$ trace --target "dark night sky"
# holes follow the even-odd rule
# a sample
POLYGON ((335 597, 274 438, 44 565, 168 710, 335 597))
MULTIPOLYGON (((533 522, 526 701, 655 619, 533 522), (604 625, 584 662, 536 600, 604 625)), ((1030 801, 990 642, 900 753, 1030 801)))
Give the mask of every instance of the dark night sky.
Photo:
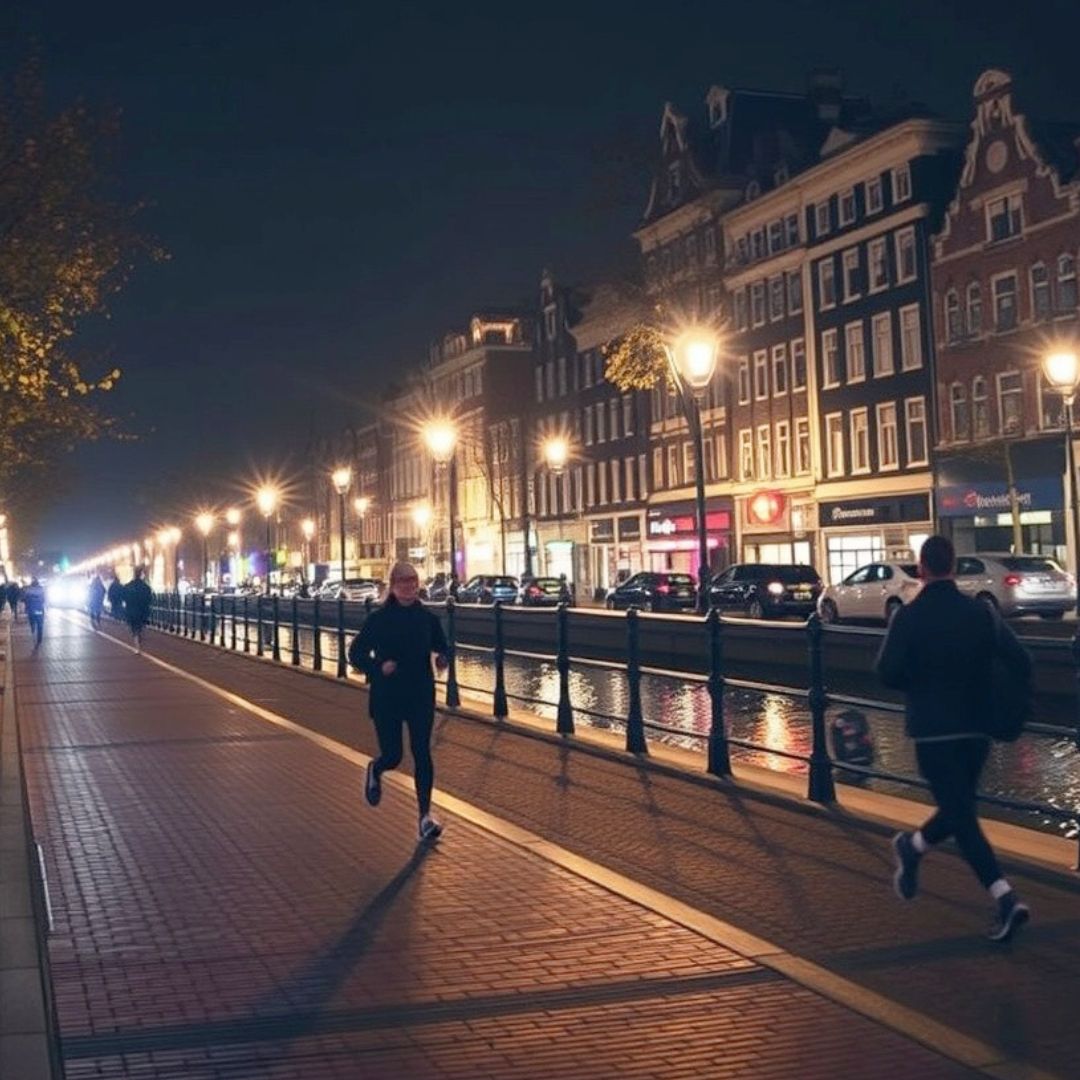
POLYGON ((585 281, 602 274, 624 254, 643 201, 664 100, 698 111, 710 83, 800 89, 812 67, 840 65, 850 90, 888 101, 899 91, 966 122, 973 80, 988 65, 1011 68, 1030 112, 1050 118, 1080 118, 1080 90, 1075 51, 1080 19, 1078 0, 1045 0, 1031 13, 1020 4, 915 1, 902 4, 762 0, 752 3, 454 5, 402 3, 393 11, 358 3, 268 3, 228 10, 191 3, 164 14, 156 5, 43 1, 0 13, 0 64, 7 69, 38 42, 56 96, 119 105, 125 114, 119 176, 129 193, 154 201, 145 223, 172 254, 169 264, 144 267, 117 303, 106 333, 126 376, 111 403, 142 439, 81 450, 71 461, 72 483, 43 521, 38 540, 75 556, 142 533, 154 521, 177 520, 197 496, 220 497, 259 471, 298 462, 310 423, 337 426, 395 370, 420 362, 430 338, 484 306, 509 305, 531 297, 544 264, 565 279, 585 281))

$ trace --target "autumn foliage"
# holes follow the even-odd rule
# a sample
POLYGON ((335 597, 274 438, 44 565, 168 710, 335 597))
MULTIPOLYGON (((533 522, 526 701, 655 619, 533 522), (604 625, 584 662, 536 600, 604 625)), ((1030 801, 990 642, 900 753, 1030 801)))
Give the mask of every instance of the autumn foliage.
POLYGON ((668 362, 662 333, 656 327, 640 322, 618 339, 604 348, 605 378, 623 391, 650 389, 668 377, 668 362))

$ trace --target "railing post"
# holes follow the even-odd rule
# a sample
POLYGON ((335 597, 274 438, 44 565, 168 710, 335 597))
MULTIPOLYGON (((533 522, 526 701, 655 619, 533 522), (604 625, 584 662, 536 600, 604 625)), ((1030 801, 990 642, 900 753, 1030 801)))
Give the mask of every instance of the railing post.
MULTIPOLYGON (((205 642, 206 638, 206 622, 205 595, 201 593, 197 596, 198 602, 198 635, 200 641, 205 642)), ((193 602, 193 607, 195 602, 195 593, 192 594, 193 602)))
POLYGON ((830 803, 835 801, 835 791, 831 763, 826 746, 825 717, 828 699, 824 681, 823 658, 823 627, 820 617, 815 612, 808 620, 807 628, 809 641, 810 675, 810 684, 808 700, 812 718, 812 745, 810 765, 808 798, 819 803, 830 803))
POLYGON ((708 686, 711 703, 711 719, 708 746, 708 756, 707 771, 714 776, 726 777, 731 775, 729 748, 726 735, 724 712, 724 689, 722 642, 722 625, 719 609, 712 605, 707 616, 710 647, 710 672, 708 686))
POLYGON ((190 609, 188 601, 188 594, 183 594, 180 599, 182 616, 183 636, 186 638, 194 638, 194 628, 190 618, 190 609))
POLYGON ((181 599, 178 590, 174 590, 173 598, 174 606, 174 615, 173 632, 180 637, 182 633, 182 618, 181 599))
POLYGON ((344 600, 340 595, 337 599, 337 663, 336 678, 346 679, 348 674, 345 639, 344 610, 344 600))
POLYGON ((556 664, 559 675, 559 693, 556 732, 562 735, 573 735, 575 729, 569 693, 569 677, 570 665, 568 635, 568 604, 564 599, 558 603, 556 628, 557 632, 557 649, 556 664))
POLYGON ((1074 737, 1075 745, 1080 749, 1080 630, 1078 630, 1072 640, 1072 653, 1075 669, 1075 675, 1077 686, 1076 706, 1077 710, 1077 716, 1074 737))
POLYGON ((218 624, 220 628, 220 639, 219 643, 221 648, 226 648, 227 642, 226 638, 227 634, 227 623, 225 613, 225 599, 224 595, 219 595, 218 600, 218 624))
POLYGON ((320 596, 314 597, 313 616, 313 670, 317 672, 322 671, 322 650, 320 616, 321 614, 321 605, 320 596))
POLYGON ((263 612, 262 593, 256 596, 256 655, 261 657, 264 653, 263 634, 263 612))
POLYGON ((280 641, 280 598, 278 594, 274 594, 272 602, 273 628, 272 647, 272 659, 279 664, 281 660, 280 641))
POLYGON ((298 599, 296 595, 292 596, 291 619, 291 664, 298 667, 301 663, 301 657, 299 643, 298 599))
POLYGON ((633 606, 627 609, 627 672, 629 692, 629 708, 626 733, 626 749, 628 753, 647 754, 648 750, 645 736, 640 691, 640 671, 638 610, 633 606))
POLYGON ((250 653, 249 630, 249 596, 246 592, 243 597, 243 649, 244 653, 250 653))
POLYGON ((495 601, 494 608, 494 646, 495 684, 493 698, 493 714, 496 719, 502 720, 508 718, 508 702, 505 688, 503 622, 502 601, 495 601))
POLYGON ((231 648, 235 652, 237 648, 237 624, 236 601, 235 594, 230 599, 231 648))
POLYGON ((456 605, 452 596, 448 596, 446 601, 447 623, 447 658, 448 664, 445 697, 445 703, 448 707, 455 708, 460 707, 460 695, 457 677, 456 656, 456 605))

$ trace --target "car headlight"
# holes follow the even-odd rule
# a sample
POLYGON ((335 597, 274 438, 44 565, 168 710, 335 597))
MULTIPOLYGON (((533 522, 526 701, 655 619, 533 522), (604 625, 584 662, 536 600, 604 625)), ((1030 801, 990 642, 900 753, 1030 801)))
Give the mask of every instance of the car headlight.
POLYGON ((776 581, 768 583, 767 590, 771 596, 781 596, 784 591, 784 587, 782 583, 776 581))

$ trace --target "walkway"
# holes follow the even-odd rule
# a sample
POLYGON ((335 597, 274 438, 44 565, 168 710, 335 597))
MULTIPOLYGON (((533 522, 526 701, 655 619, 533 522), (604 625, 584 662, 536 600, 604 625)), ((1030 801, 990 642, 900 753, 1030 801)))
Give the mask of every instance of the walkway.
POLYGON ((67 1077, 83 1077, 838 1077, 960 1077, 972 1071, 835 1002, 859 986, 938 1018, 959 1033, 953 1046, 996 1076, 1018 1076, 1016 1058, 1069 1075, 1080 1047, 1071 1015, 1080 972, 1075 888, 1050 876, 1014 874, 1037 913, 1029 934, 1013 947, 994 950, 978 938, 985 912, 964 869, 948 856, 928 868, 926 897, 905 908, 887 892, 887 845, 873 832, 771 801, 712 791, 692 782, 466 720, 442 723, 438 741, 439 787, 497 816, 491 830, 449 813, 446 838, 435 849, 416 848, 409 787, 391 784, 377 812, 360 798, 362 754, 372 749, 358 688, 154 634, 146 657, 55 616, 44 649, 31 657, 24 634, 16 638, 17 703, 35 832, 45 851, 55 918, 50 957, 67 1077), (677 904, 641 906, 606 888, 600 868, 583 868, 584 877, 553 864, 536 834, 716 917, 700 925, 677 904), (799 956, 844 975, 828 998, 801 985, 799 956), (153 656, 175 663, 275 714, 265 717, 154 662, 153 656), (322 746, 276 716, 333 739, 322 746), (776 944, 742 939, 717 918, 776 944))

